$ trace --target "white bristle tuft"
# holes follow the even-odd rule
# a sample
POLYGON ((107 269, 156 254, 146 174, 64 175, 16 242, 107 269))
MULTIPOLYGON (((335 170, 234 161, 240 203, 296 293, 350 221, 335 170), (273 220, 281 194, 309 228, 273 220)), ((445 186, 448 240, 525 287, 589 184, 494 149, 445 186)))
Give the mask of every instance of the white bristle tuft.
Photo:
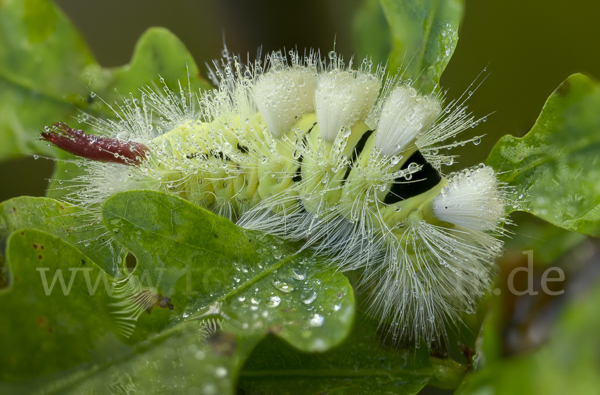
POLYGON ((265 122, 270 133, 277 138, 289 131, 300 115, 314 111, 314 94, 316 86, 317 74, 314 68, 298 66, 281 70, 271 71, 261 76, 253 88, 253 98, 265 122))
POLYGON ((354 71, 341 71, 337 69, 319 76, 318 85, 315 95, 315 110, 322 137, 328 141, 333 141, 342 127, 350 127, 366 119, 379 93, 381 82, 375 75, 354 71))
POLYGON ((432 202, 434 215, 440 220, 470 229, 483 231, 494 230, 505 216, 504 201, 493 168, 483 166, 479 168, 468 170, 456 175, 449 180, 449 185, 443 188, 441 193, 432 202))
POLYGON ((408 86, 399 86, 391 92, 382 109, 374 144, 381 150, 382 154, 390 156, 399 154, 409 146, 421 132, 427 129, 436 119, 441 111, 441 106, 438 100, 432 97, 420 95, 415 88, 408 86))

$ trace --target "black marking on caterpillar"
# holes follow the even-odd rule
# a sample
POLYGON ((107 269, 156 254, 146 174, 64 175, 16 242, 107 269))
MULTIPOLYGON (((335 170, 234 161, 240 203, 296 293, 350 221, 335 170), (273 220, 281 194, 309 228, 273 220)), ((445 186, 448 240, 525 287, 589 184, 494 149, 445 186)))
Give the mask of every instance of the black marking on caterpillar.
POLYGON ((415 151, 408 159, 401 168, 401 170, 407 169, 410 163, 416 163, 421 169, 411 176, 416 181, 408 183, 398 177, 389 192, 384 199, 384 203, 390 205, 398 202, 424 193, 438 185, 442 178, 438 171, 427 161, 419 151, 415 151))

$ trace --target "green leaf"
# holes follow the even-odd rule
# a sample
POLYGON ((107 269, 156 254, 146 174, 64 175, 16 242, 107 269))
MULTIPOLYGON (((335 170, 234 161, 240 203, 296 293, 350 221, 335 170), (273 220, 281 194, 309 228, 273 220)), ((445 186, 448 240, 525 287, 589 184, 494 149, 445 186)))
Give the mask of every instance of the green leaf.
MULTIPOLYGON (((95 116, 115 116, 112 111, 100 98, 112 105, 130 92, 139 97, 138 89, 157 83, 161 75, 173 91, 179 92, 178 80, 189 85, 193 91, 211 87, 200 75, 196 64, 184 45, 168 30, 160 28, 149 29, 139 40, 132 59, 128 65, 112 69, 105 69, 96 63, 77 31, 63 13, 48 0, 5 0, 0 3, 0 161, 26 153, 34 153, 49 156, 57 156, 59 151, 43 143, 35 143, 43 127, 59 121, 67 122, 82 109, 95 116)), ((65 179, 63 172, 57 172, 58 179, 65 179)))
POLYGON ((415 80, 415 87, 419 88, 425 93, 431 92, 439 82, 440 77, 451 57, 457 44, 459 25, 463 14, 464 0, 380 0, 386 18, 390 27, 392 49, 389 58, 389 69, 394 72, 401 67, 405 69, 403 77, 415 80))
POLYGON ((165 28, 149 28, 140 38, 137 43, 130 63, 124 66, 112 69, 102 69, 97 65, 93 65, 87 68, 84 73, 88 79, 89 87, 95 95, 110 104, 121 100, 121 95, 125 95, 131 92, 138 97, 139 89, 149 85, 157 84, 162 85, 163 81, 172 91, 179 92, 179 82, 187 85, 188 77, 191 91, 196 93, 200 90, 211 89, 211 85, 200 76, 200 72, 193 58, 183 43, 173 34, 165 28))
POLYGON ((354 299, 351 286, 342 274, 319 264, 311 252, 297 253, 295 248, 273 237, 239 228, 229 221, 176 197, 152 191, 132 191, 118 194, 107 200, 102 209, 105 224, 111 233, 136 256, 138 263, 133 274, 142 283, 169 297, 174 306, 174 312, 166 316, 153 315, 139 325, 158 328, 188 319, 216 315, 223 317, 245 334, 256 333, 260 334, 275 333, 299 349, 306 351, 323 351, 340 343, 349 334, 354 314, 354 299))
POLYGON ((58 151, 43 144, 34 144, 42 127, 57 121, 71 117, 75 110, 70 103, 71 99, 85 91, 78 78, 81 70, 88 65, 93 64, 94 60, 82 39, 61 11, 54 7, 49 0, 5 0, 0 3, 0 161, 16 156, 20 153, 39 153, 45 155, 52 155, 58 151))
MULTIPOLYGON (((94 261, 99 263, 101 268, 112 276, 116 276, 122 263, 122 248, 116 243, 110 241, 104 234, 106 230, 96 225, 90 224, 90 216, 82 209, 64 202, 59 202, 51 199, 30 197, 19 197, 0 203, 0 256, 4 255, 7 240, 11 233, 18 229, 27 228, 42 230, 60 238, 78 249, 94 261)), ((8 279, 6 266, 4 271, 0 270, 0 289, 7 285, 8 279)), ((19 262, 18 258, 13 265, 19 262)))
POLYGON ((353 25, 353 40, 358 59, 363 59, 369 56, 375 64, 385 64, 389 55, 391 46, 390 30, 385 16, 379 0, 365 0, 358 10, 354 18, 353 25))
POLYGON ((137 354, 132 354, 127 358, 99 372, 93 372, 85 379, 68 386, 66 393, 79 395, 105 393, 122 393, 126 391, 147 394, 182 394, 190 393, 213 394, 235 394, 237 377, 242 364, 258 341, 258 336, 243 336, 227 331, 220 331, 213 335, 204 335, 206 330, 202 323, 192 321, 180 324, 178 331, 156 346, 151 346, 137 354))
POLYGON ((316 394, 325 392, 335 394, 417 394, 427 383, 449 389, 456 388, 467 368, 451 360, 430 357, 428 348, 424 346, 418 349, 413 347, 403 348, 394 346, 392 339, 386 338, 377 323, 363 315, 358 315, 357 323, 348 339, 340 346, 321 354, 309 354, 299 352, 283 342, 272 338, 265 339, 250 356, 241 373, 239 386, 245 393, 276 394, 316 394))
POLYGON ((228 221, 179 198, 155 192, 133 191, 112 196, 103 207, 104 220, 110 231, 136 254, 139 262, 131 276, 170 297, 176 310, 152 309, 150 314, 142 314, 137 332, 126 343, 137 343, 134 350, 116 336, 115 312, 103 287, 112 285, 111 278, 107 276, 108 285, 98 280, 98 291, 91 296, 89 289, 103 272, 74 247, 51 235, 37 230, 17 230, 9 239, 8 254, 13 280, 10 288, 0 295, 0 317, 11 317, 12 324, 5 328, 4 338, 9 338, 25 326, 52 328, 48 333, 67 336, 74 351, 63 345, 66 340, 58 336, 46 338, 28 330, 20 331, 18 340, 2 361, 3 380, 14 383, 0 385, 0 390, 28 392, 42 388, 49 392, 72 390, 76 393, 114 392, 120 388, 135 388, 144 393, 180 393, 182 389, 204 388, 215 393, 234 393, 238 371, 257 342, 269 333, 275 334, 302 351, 324 351, 341 343, 350 331, 354 315, 354 301, 352 289, 343 275, 318 263, 309 252, 294 254, 295 248, 273 238, 239 228, 228 221), (32 353, 22 354, 22 343, 50 351, 37 355, 33 369, 25 370, 32 353), (216 320, 224 322, 224 329, 213 334, 203 331, 216 320), (45 296, 58 269, 62 270, 64 285, 57 278, 49 298, 45 296), (64 346, 67 357, 56 363, 61 353, 55 350, 64 346), (60 293, 72 280, 69 296, 60 293), (89 275, 79 273, 83 267, 90 268, 89 275), (45 287, 39 272, 47 273, 45 287), (27 377, 37 378, 33 381, 17 382, 27 377))
POLYGON ((13 280, 10 288, 0 292, 0 336, 3 340, 0 356, 0 381, 12 381, 49 375, 57 372, 111 358, 128 349, 115 336, 116 324, 108 307, 110 284, 112 280, 90 259, 75 248, 59 238, 38 230, 26 229, 14 232, 8 241, 7 253, 13 280), (95 284, 97 289, 91 293, 95 284))
POLYGON ((585 76, 576 74, 564 81, 548 99, 536 123, 526 136, 518 138, 508 135, 499 140, 486 162, 498 172, 500 180, 514 188, 514 198, 519 203, 512 206, 511 211, 526 211, 564 229, 596 236, 600 234, 600 166, 600 86, 585 76))
POLYGON ((168 334, 150 338, 132 348, 120 338, 112 304, 113 280, 87 257, 70 245, 58 238, 39 230, 25 229, 14 232, 8 242, 8 257, 13 264, 11 268, 14 280, 11 287, 0 294, 0 315, 3 323, 0 327, 0 335, 4 339, 0 359, 0 392, 15 394, 19 393, 71 391, 78 394, 115 392, 135 383, 134 388, 143 393, 181 393, 181 388, 193 390, 195 385, 218 394, 233 393, 237 372, 261 336, 238 334, 228 331, 212 332, 206 324, 197 321, 183 322, 170 330, 168 334))

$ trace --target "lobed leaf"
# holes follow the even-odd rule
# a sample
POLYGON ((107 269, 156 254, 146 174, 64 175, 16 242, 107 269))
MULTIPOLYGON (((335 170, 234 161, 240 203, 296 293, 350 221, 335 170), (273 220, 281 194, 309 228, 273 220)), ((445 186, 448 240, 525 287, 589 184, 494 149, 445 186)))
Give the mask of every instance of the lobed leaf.
POLYGON ((112 278, 106 275, 92 260, 72 246, 59 238, 39 230, 23 229, 12 233, 7 244, 7 257, 11 267, 12 281, 9 288, 0 292, 0 306, 2 349, 0 356, 0 382, 12 382, 27 379, 32 383, 55 377, 64 371, 108 360, 129 349, 115 337, 116 325, 108 306, 112 278))
MULTIPOLYGON (((179 91, 178 81, 188 82, 193 90, 207 89, 211 86, 201 77, 193 59, 181 41, 166 29, 160 28, 149 29, 139 40, 130 64, 112 69, 106 69, 97 64, 83 40, 66 16, 49 0, 5 0, 0 3, 0 161, 16 157, 20 154, 38 154, 57 157, 59 151, 43 143, 35 144, 42 128, 59 121, 68 121, 82 109, 93 115, 114 117, 114 113, 106 104, 112 104, 131 92, 137 97, 139 88, 157 83, 161 75, 172 90, 179 91), (105 104, 97 98, 102 97, 105 104)), ((79 122, 85 121, 86 116, 78 115, 79 122)), ((62 179, 65 175, 59 172, 54 174, 62 179)))
MULTIPOLYGON (((4 256, 8 238, 16 230, 25 228, 41 230, 61 239, 75 247, 100 265, 103 270, 113 276, 117 275, 122 264, 122 248, 116 243, 111 242, 109 238, 104 235, 106 231, 101 225, 90 223, 93 218, 81 208, 65 203, 46 198, 28 197, 19 197, 0 203, 0 257, 4 256)), ((0 289, 9 284, 8 267, 4 265, 4 272, 0 261, 0 289)), ((18 259, 13 264, 19 263, 18 259)))
POLYGON ((509 210, 528 212, 564 229, 596 236, 600 235, 600 167, 596 164, 600 163, 600 87, 597 83, 582 75, 577 74, 570 77, 559 86, 548 99, 537 121, 529 133, 520 139, 507 134, 496 143, 486 162, 498 172, 500 180, 513 188, 515 204, 509 210))
POLYGON ((0 317, 11 317, 0 326, 0 335, 4 339, 0 356, 0 392, 13 394, 44 393, 118 393, 124 389, 137 390, 143 393, 181 393, 182 388, 192 391, 200 387, 207 393, 234 393, 237 372, 260 336, 255 334, 247 336, 225 331, 216 332, 200 321, 182 322, 167 333, 152 337, 132 347, 130 342, 117 335, 119 328, 115 315, 114 282, 93 261, 65 241, 39 230, 23 229, 13 233, 8 242, 8 256, 12 264, 13 281, 10 288, 0 293, 0 317))
POLYGON ((102 209, 104 221, 110 232, 137 257, 137 266, 132 274, 142 283, 169 297, 174 306, 174 312, 168 316, 155 316, 144 325, 159 328, 184 320, 215 315, 226 319, 242 333, 275 333, 303 351, 322 351, 340 343, 350 331, 354 314, 354 299, 351 286, 343 275, 331 268, 324 267, 314 260, 310 252, 296 254, 296 249, 273 237, 239 228, 228 220, 206 211, 191 203, 170 195, 149 191, 132 191, 118 194, 107 200, 102 209))
POLYGON ((42 127, 62 119, 67 119, 75 113, 75 109, 69 102, 86 90, 78 80, 78 75, 83 68, 95 62, 84 42, 63 13, 47 0, 5 0, 0 3, 0 161, 15 157, 21 153, 37 153, 45 155, 53 155, 58 151, 43 144, 34 144, 42 127))

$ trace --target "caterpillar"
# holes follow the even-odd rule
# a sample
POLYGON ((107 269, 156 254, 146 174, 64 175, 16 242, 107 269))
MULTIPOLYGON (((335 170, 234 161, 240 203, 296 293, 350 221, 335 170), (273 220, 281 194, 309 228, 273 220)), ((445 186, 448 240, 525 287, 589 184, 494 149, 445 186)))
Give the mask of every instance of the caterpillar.
POLYGON ((323 59, 319 52, 274 52, 257 61, 245 64, 224 50, 224 58, 209 71, 217 89, 196 93, 179 85, 179 95, 168 88, 141 88, 141 99, 127 99, 114 110, 119 120, 90 118, 96 134, 91 136, 62 122, 47 128, 40 138, 80 157, 88 173, 74 181, 79 186, 67 199, 95 213, 110 195, 130 189, 152 189, 176 195, 234 221, 240 226, 299 241, 342 271, 361 270, 363 286, 370 288, 370 313, 379 318, 394 338, 423 339, 430 342, 445 336, 446 324, 458 322, 490 288, 494 259, 501 254, 507 192, 492 169, 484 164, 446 175, 441 167, 452 164, 455 157, 444 152, 467 141, 478 145, 480 137, 460 142, 447 142, 478 123, 460 99, 444 105, 442 93, 420 93, 411 80, 387 73, 385 67, 366 59, 356 68, 332 51, 323 59))

